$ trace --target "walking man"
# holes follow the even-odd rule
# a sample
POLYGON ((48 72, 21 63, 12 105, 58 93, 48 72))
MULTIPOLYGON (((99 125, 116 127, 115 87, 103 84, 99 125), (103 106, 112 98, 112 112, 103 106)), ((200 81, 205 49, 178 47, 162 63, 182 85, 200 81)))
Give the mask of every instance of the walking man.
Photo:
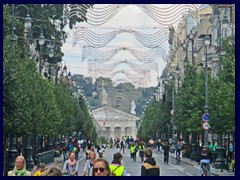
POLYGON ((168 165, 169 160, 169 156, 170 146, 167 141, 163 146, 164 154, 164 163, 167 163, 168 165))
POLYGON ((144 153, 146 160, 145 159, 144 163, 141 168, 141 176, 160 176, 160 168, 157 164, 155 160, 152 156, 152 152, 151 148, 146 148, 148 149, 145 149, 144 153))
POLYGON ((124 154, 125 148, 125 141, 123 136, 120 143, 120 154, 122 149, 123 150, 123 154, 124 154))

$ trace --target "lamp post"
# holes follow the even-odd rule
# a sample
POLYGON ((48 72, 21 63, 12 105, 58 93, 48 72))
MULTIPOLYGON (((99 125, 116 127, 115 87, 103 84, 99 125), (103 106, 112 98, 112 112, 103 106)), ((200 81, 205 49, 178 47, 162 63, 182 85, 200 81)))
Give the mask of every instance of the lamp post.
MULTIPOLYGON (((19 5, 15 8, 14 9, 14 5, 12 5, 13 13, 14 11, 13 16, 13 20, 12 27, 13 25, 12 29, 13 27, 12 33, 13 31, 12 36, 13 34, 12 39, 12 41, 15 37, 14 35, 15 25, 15 21, 16 15, 15 11, 16 12, 18 8, 23 7, 27 10, 27 14, 24 20, 25 33, 28 34, 28 39, 27 43, 28 47, 28 51, 29 61, 30 59, 30 35, 31 23, 31 19, 29 13, 29 8, 27 6, 23 5, 19 5)), ((12 45, 14 46, 13 43, 12 45)))
POLYGON ((216 5, 215 7, 214 5, 213 9, 213 13, 214 19, 217 19, 217 24, 215 25, 218 25, 218 28, 216 28, 217 30, 217 34, 218 42, 217 40, 218 47, 221 47, 222 45, 222 38, 223 36, 222 29, 226 29, 228 27, 229 23, 229 21, 226 14, 226 10, 225 9, 225 13, 222 19, 220 17, 220 13, 221 13, 216 5))
POLYGON ((41 75, 42 73, 42 49, 45 42, 43 34, 43 30, 41 26, 37 25, 34 25, 31 29, 31 40, 32 38, 32 32, 35 27, 38 27, 41 31, 38 41, 39 41, 40 48, 39 61, 39 71, 41 75))
POLYGON ((175 73, 171 73, 170 75, 170 79, 172 79, 172 105, 171 116, 172 114, 171 121, 171 131, 172 135, 171 133, 172 137, 171 135, 172 140, 174 140, 173 125, 173 121, 172 120, 174 112, 174 108, 175 98, 175 73))
POLYGON ((189 36, 188 34, 188 38, 191 42, 192 58, 191 56, 192 60, 192 65, 195 66, 194 52, 194 34, 193 34, 191 29, 189 36))
MULTIPOLYGON (((220 12, 215 10, 218 20, 218 27, 217 27, 214 25, 209 26, 207 30, 207 34, 205 38, 206 39, 207 37, 209 28, 213 27, 217 29, 218 35, 218 46, 219 50, 218 53, 221 53, 222 47, 222 40, 224 36, 223 34, 223 30, 227 28, 229 24, 228 18, 227 18, 226 14, 224 15, 222 19, 220 19, 220 12)), ((223 169, 227 168, 227 163, 225 158, 224 160, 223 154, 225 153, 223 148, 222 145, 222 133, 218 135, 218 145, 216 149, 217 156, 216 160, 214 164, 214 167, 217 169, 221 169, 222 172, 223 170, 223 169)), ((207 108, 207 96, 206 94, 205 96, 205 105, 207 108)), ((205 91, 207 91, 207 89, 205 86, 205 91)), ((206 49, 206 55, 207 53, 207 47, 206 49)), ((206 83, 206 78, 208 77, 205 77, 205 81, 206 83)), ((210 45, 210 40, 207 44, 209 43, 210 45)), ((206 69, 205 72, 206 73, 207 73, 206 69)), ((209 40, 204 40, 207 41, 209 40)), ((207 92, 205 93, 207 94, 207 92)), ((206 45, 206 42, 205 44, 206 45)), ((206 56, 207 58, 207 55, 206 56)))
MULTIPOLYGON (((12 3, 12 27, 11 44, 13 59, 15 55, 15 44, 16 40, 15 33, 16 28, 15 26, 16 16, 16 12, 18 8, 23 7, 27 10, 27 14, 24 20, 24 25, 26 33, 31 27, 31 19, 29 15, 29 10, 27 6, 23 5, 19 5, 15 7, 14 3, 13 5, 12 3)), ((13 169, 15 165, 15 160, 18 155, 17 147, 17 140, 16 135, 14 131, 15 127, 14 127, 15 125, 13 123, 13 133, 14 134, 10 135, 10 147, 7 153, 8 157, 8 169, 13 169)), ((14 63, 12 63, 12 66, 14 66, 14 63)), ((15 83, 13 81, 13 87, 15 83)), ((14 87, 13 89, 15 89, 14 87)))
MULTIPOLYGON (((185 42, 181 44, 181 46, 185 52, 184 65, 184 67, 186 67, 188 63, 188 55, 187 44, 185 44, 185 42)), ((186 71, 186 68, 184 68, 184 71, 186 71)))
POLYGON ((61 68, 62 65, 60 61, 59 63, 58 61, 56 70, 55 83, 55 87, 58 83, 58 73, 61 68))
MULTIPOLYGON (((208 62, 207 49, 210 44, 210 37, 207 31, 207 35, 205 37, 204 42, 206 50, 205 53, 205 98, 204 113, 207 114, 208 114, 208 62)), ((204 144, 203 148, 208 148, 208 131, 206 128, 204 131, 204 144)))

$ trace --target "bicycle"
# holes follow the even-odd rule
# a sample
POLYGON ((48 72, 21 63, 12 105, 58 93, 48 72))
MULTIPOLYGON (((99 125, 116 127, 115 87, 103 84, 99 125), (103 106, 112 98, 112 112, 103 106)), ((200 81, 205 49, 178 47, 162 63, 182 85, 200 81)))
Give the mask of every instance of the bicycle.
POLYGON ((202 176, 208 176, 208 174, 207 163, 203 163, 203 172, 202 176))
POLYGON ((180 153, 178 152, 176 156, 176 164, 180 164, 180 153))

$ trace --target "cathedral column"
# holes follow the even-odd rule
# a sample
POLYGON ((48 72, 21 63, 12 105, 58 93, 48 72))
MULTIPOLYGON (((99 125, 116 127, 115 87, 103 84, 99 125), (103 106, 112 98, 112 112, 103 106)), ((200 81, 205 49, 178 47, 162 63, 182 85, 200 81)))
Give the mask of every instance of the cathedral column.
POLYGON ((121 137, 119 138, 122 138, 122 136, 125 136, 125 126, 122 126, 121 129, 121 137))
POLYGON ((110 128, 110 137, 108 138, 112 137, 114 140, 116 138, 114 134, 114 128, 116 127, 112 126, 110 128))

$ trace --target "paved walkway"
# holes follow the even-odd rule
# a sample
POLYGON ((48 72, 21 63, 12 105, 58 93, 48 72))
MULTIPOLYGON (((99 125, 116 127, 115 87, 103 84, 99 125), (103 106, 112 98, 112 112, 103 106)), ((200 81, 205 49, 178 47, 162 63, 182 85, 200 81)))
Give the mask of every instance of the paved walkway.
MULTIPOLYGON (((221 173, 221 169, 216 169, 211 167, 211 174, 212 174, 216 176, 235 176, 234 173, 229 171, 229 173, 225 168, 221 173)), ((181 157, 181 162, 183 162, 190 165, 194 166, 198 166, 200 167, 197 162, 192 160, 189 158, 183 157, 182 159, 181 157)), ((175 154, 174 153, 170 153, 170 157, 175 158, 175 154)), ((162 152, 164 151, 160 150, 161 153, 164 153, 162 152)), ((156 148, 155 151, 157 151, 156 148)))
MULTIPOLYGON (((132 161, 129 156, 129 151, 127 148, 125 154, 123 154, 123 157, 122 164, 127 167, 127 172, 133 176, 140 176, 141 171, 140 173, 142 162, 141 164, 140 159, 136 160, 140 162, 132 162, 132 161)), ((212 175, 217 176, 234 176, 234 173, 232 172, 228 172, 227 170, 223 170, 221 173, 221 169, 216 169, 211 167, 211 171, 212 175)), ((54 159, 54 163, 50 163, 46 165, 46 167, 47 169, 51 167, 52 166, 58 166, 61 170, 63 166, 63 156, 61 156, 54 159)), ((111 162, 113 157, 111 156, 115 153, 119 151, 119 149, 114 148, 112 149, 107 149, 104 154, 104 159, 105 159, 109 162, 111 162)), ((79 154, 79 175, 81 176, 83 171, 85 160, 85 155, 83 151, 82 150, 79 154)), ((193 161, 188 158, 181 158, 181 162, 197 167, 200 167, 197 162, 193 161)), ((170 157, 174 158, 175 154, 174 153, 170 153, 170 157)), ((154 154, 158 154, 157 149, 154 149, 154 154)), ((159 153, 163 153, 161 149, 159 153)), ((98 159, 98 155, 97 153, 97 157, 98 159)))

